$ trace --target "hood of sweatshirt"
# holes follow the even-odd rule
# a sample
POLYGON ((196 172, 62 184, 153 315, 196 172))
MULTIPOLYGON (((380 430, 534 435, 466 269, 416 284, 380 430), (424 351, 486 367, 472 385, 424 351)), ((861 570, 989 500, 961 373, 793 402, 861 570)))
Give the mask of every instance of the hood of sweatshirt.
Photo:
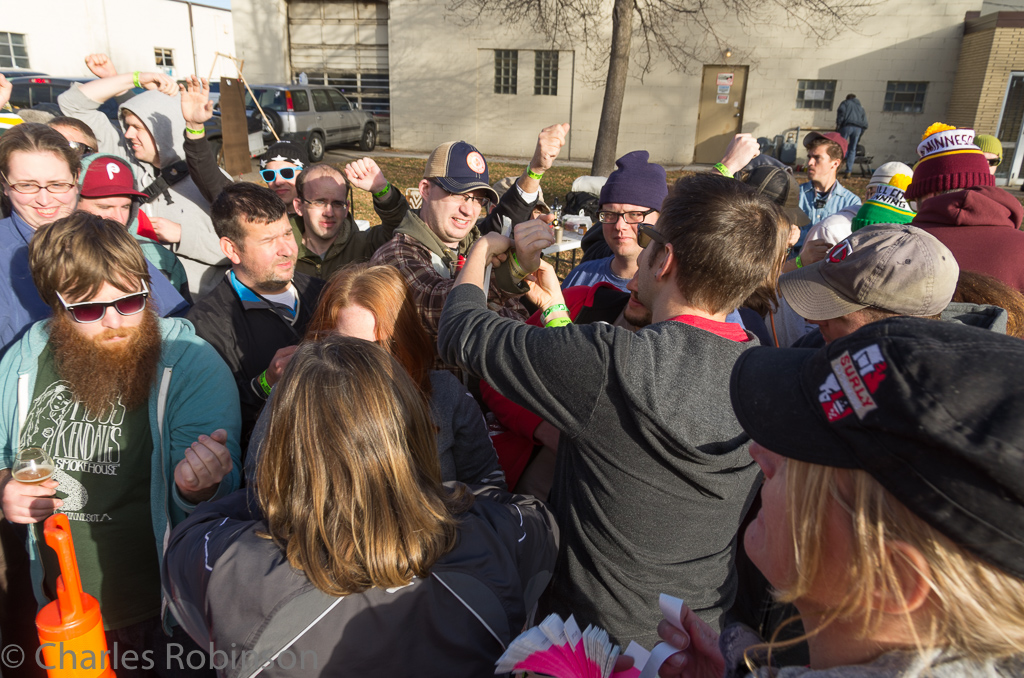
POLYGON ((911 223, 915 226, 924 228, 933 227, 967 227, 976 226, 1020 228, 1024 210, 1019 201, 1002 188, 993 186, 980 186, 932 197, 921 203, 917 214, 911 223))
POLYGON ((129 111, 138 117, 146 126, 153 137, 158 150, 160 167, 162 169, 184 159, 184 137, 185 123, 181 113, 180 95, 168 96, 158 91, 146 91, 131 98, 119 106, 119 117, 124 132, 124 112, 129 111))

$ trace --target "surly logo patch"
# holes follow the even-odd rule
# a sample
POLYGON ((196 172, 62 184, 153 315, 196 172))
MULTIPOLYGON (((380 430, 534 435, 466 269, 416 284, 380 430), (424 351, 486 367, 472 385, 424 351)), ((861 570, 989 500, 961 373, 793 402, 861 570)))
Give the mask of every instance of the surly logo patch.
POLYGON ((837 264, 845 260, 852 252, 852 248, 849 242, 844 240, 832 248, 827 255, 827 261, 837 264))
POLYGON ((466 162, 469 169, 477 174, 483 174, 486 170, 486 164, 483 157, 479 152, 473 151, 467 155, 466 162))
POLYGON ((819 399, 829 423, 837 421, 853 413, 863 420, 864 416, 878 407, 873 396, 886 377, 887 363, 876 343, 852 354, 846 351, 832 361, 832 372, 819 387, 819 399))

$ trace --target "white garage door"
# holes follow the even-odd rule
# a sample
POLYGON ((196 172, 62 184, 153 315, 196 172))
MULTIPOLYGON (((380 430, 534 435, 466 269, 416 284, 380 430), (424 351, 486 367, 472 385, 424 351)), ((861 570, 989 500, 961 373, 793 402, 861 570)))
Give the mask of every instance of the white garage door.
POLYGON ((379 117, 389 117, 390 111, 388 65, 388 7, 386 2, 373 2, 346 0, 292 0, 288 5, 288 12, 291 62, 294 79, 305 73, 310 84, 327 84, 341 89, 349 100, 359 103, 362 109, 373 112, 379 117))

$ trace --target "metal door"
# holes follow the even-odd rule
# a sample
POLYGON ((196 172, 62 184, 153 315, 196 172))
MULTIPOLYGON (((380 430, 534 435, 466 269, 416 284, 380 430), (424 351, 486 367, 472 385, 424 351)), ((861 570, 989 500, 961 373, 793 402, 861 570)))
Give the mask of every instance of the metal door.
POLYGON ((324 130, 327 143, 333 143, 337 140, 339 126, 332 102, 331 102, 326 89, 312 88, 311 91, 313 102, 313 106, 316 112, 316 120, 317 126, 324 130))
POLYGON ((339 122, 338 143, 344 143, 358 141, 361 135, 361 130, 360 123, 361 117, 356 113, 348 100, 339 92, 333 89, 327 91, 332 103, 339 122))
POLYGON ((730 141, 742 128, 745 92, 748 66, 730 66, 712 65, 704 67, 702 84, 700 92, 699 115, 694 156, 694 163, 715 163, 720 161, 730 141))

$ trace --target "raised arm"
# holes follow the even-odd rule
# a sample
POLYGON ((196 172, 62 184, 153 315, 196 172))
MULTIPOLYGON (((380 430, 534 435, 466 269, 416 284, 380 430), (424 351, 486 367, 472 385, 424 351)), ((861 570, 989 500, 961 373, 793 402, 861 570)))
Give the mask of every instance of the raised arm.
POLYGON ((200 79, 193 75, 188 77, 185 84, 180 85, 181 101, 181 109, 186 128, 184 145, 185 157, 190 176, 206 200, 212 203, 224 188, 233 182, 221 172, 211 145, 205 134, 205 124, 213 115, 213 103, 209 98, 209 84, 207 79, 200 79))

